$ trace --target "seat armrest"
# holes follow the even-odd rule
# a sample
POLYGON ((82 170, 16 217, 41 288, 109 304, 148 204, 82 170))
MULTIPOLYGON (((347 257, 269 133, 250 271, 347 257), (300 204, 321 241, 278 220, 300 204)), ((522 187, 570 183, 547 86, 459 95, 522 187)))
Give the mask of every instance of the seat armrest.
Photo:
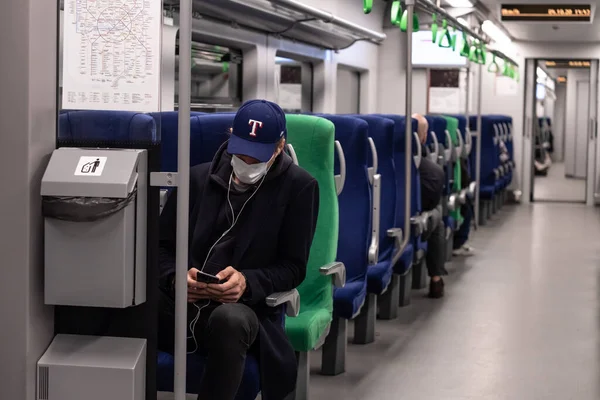
POLYGON ((332 276, 333 280, 333 285, 339 288, 344 287, 346 282, 346 272, 345 265, 340 262, 334 262, 320 267, 320 273, 325 276, 332 276))
POLYGON ((397 263, 401 256, 403 251, 402 250, 403 235, 404 237, 403 232, 401 228, 392 228, 387 230, 387 236, 394 239, 394 252, 392 258, 392 267, 397 263))
POLYGON ((469 199, 473 199, 476 193, 477 185, 478 184, 474 181, 470 183, 468 187, 467 194, 469 199))
POLYGON ((336 188, 337 195, 339 196, 342 192, 345 184, 346 176, 346 165, 344 153, 340 142, 336 140, 334 143, 336 152, 338 154, 338 158, 340 167, 340 174, 334 176, 336 188))
POLYGON ((448 198, 447 209, 450 211, 456 211, 458 204, 457 205, 458 200, 456 194, 450 194, 448 198))
POLYGON ((277 307, 284 304, 286 305, 286 314, 291 317, 295 317, 298 316, 300 309, 300 297, 298 291, 294 289, 290 291, 274 293, 270 295, 266 298, 266 304, 270 307, 277 307))
POLYGON ((380 224, 380 214, 381 192, 381 174, 374 174, 372 181, 373 188, 372 193, 372 228, 371 230, 372 236, 368 251, 368 260, 370 265, 374 265, 377 264, 379 256, 379 246, 380 224))
POLYGON ((458 195, 458 198, 459 204, 463 205, 466 203, 467 197, 467 189, 462 189, 458 195))
POLYGON ((438 165, 443 166, 441 167, 445 166, 446 162, 445 156, 443 155, 438 155, 437 161, 438 165))
POLYGON ((425 224, 424 223, 424 219, 422 215, 418 215, 410 218, 410 222, 412 227, 412 231, 414 236, 421 236, 424 232, 424 228, 425 224))
POLYGON ((403 233, 401 228, 392 228, 387 230, 387 236, 391 238, 399 239, 401 241, 403 237, 403 233))

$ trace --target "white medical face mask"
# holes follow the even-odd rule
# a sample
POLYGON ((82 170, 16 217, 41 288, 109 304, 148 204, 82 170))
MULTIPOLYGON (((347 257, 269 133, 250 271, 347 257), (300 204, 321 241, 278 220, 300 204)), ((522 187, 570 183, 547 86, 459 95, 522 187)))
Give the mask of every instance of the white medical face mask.
POLYGON ((248 164, 238 157, 234 155, 232 157, 231 163, 235 176, 243 183, 248 185, 252 185, 258 182, 262 178, 266 175, 269 169, 269 162, 260 163, 254 164, 248 164))

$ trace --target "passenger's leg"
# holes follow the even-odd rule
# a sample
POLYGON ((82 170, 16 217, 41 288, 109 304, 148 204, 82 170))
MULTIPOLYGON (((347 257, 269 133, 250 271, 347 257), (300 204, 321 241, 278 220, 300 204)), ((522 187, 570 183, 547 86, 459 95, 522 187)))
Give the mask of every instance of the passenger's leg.
POLYGON ((247 351, 256 339, 259 331, 259 321, 253 310, 245 305, 237 303, 220 305, 213 311, 208 320, 205 330, 203 347, 207 350, 208 356, 204 374, 201 382, 199 400, 234 400, 243 377, 247 351))
POLYGON ((437 226, 432 232, 428 242, 428 249, 426 257, 426 262, 430 278, 431 277, 429 297, 436 298, 441 298, 444 294, 444 284, 442 276, 448 274, 445 268, 446 252, 445 227, 443 221, 440 221, 437 226))
POLYGON ((458 256, 468 256, 473 254, 473 249, 466 245, 469 238, 473 214, 471 206, 469 204, 465 204, 461 210, 464 219, 460 228, 454 235, 453 251, 453 255, 458 256))

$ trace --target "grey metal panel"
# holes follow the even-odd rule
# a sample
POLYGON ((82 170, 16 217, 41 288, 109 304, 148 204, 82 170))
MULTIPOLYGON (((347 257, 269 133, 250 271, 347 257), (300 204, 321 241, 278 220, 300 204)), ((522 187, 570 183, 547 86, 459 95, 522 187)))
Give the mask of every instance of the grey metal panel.
POLYGON ((146 300, 147 258, 147 200, 148 182, 146 178, 148 175, 148 155, 146 150, 139 153, 139 160, 137 170, 138 177, 136 202, 135 235, 135 283, 134 292, 135 304, 143 304, 146 300))
MULTIPOLYGON (((124 308, 132 305, 134 294, 135 246, 135 203, 131 203, 126 208, 111 216, 94 222, 72 222, 46 218, 45 225, 45 303, 51 305, 59 305, 124 308)), ((145 283, 137 282, 145 287, 145 283)))
POLYGON ((115 198, 126 198, 132 191, 137 179, 137 166, 140 150, 112 149, 100 149, 96 150, 86 149, 62 148, 54 151, 42 180, 41 195, 46 196, 100 197, 115 198), (106 157, 104 168, 101 175, 76 175, 82 157, 95 157, 99 158, 106 157))
POLYGON ((47 400, 77 400, 81 399, 94 400, 119 399, 126 400, 143 400, 145 395, 144 389, 146 356, 146 339, 86 336, 78 335, 57 335, 46 352, 41 358, 38 364, 39 369, 47 368, 46 378, 38 383, 38 387, 47 386, 42 392, 47 394, 47 400))
POLYGON ((35 400, 36 364, 53 337, 53 309, 43 304, 43 241, 40 196, 40 181, 51 153, 55 148, 56 126, 56 75, 57 37, 56 0, 37 1, 31 0, 2 0, 0 47, 2 52, 0 65, 0 174, 3 190, 0 200, 0 253, 2 257, 2 277, 0 281, 0 316, 2 323, 0 338, 0 399, 35 400))

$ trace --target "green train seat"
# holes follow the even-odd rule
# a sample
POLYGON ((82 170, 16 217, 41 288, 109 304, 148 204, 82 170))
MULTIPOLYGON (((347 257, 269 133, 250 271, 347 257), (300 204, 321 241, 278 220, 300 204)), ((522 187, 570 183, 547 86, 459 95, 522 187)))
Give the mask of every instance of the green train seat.
POLYGON ((296 400, 308 398, 309 362, 308 358, 309 352, 322 346, 329 331, 332 320, 333 303, 332 284, 342 287, 345 283, 345 269, 343 264, 335 262, 337 252, 339 219, 337 195, 339 191, 336 182, 344 177, 334 177, 334 151, 342 149, 335 144, 335 129, 333 123, 325 119, 313 116, 287 114, 288 143, 293 147, 299 165, 306 170, 319 182, 319 211, 316 230, 310 253, 305 281, 297 288, 300 294, 300 314, 296 317, 287 319, 285 325, 287 334, 299 358, 298 382, 296 392, 296 400))
MULTIPOLYGON (((456 158, 457 162, 454 163, 453 170, 453 178, 452 193, 460 193, 462 188, 461 181, 461 166, 458 159, 462 150, 462 142, 459 138, 458 127, 459 119, 451 117, 444 116, 447 122, 447 129, 451 137, 454 148, 456 151, 456 158)), ((450 216, 454 221, 454 229, 457 229, 462 223, 463 219, 459 207, 455 210, 450 212, 450 216)))

